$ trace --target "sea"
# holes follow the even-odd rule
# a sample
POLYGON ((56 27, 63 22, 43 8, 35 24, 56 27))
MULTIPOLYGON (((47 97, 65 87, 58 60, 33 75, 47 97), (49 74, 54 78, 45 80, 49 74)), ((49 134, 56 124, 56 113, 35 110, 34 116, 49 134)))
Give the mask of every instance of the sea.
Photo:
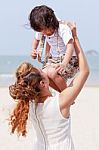
MULTIPOLYGON (((12 56, 4 55, 5 56, 0 55, 0 87, 5 87, 9 86, 9 85, 14 83, 15 78, 15 74, 16 70, 21 63, 24 62, 29 62, 35 66, 36 67, 41 68, 42 66, 43 65, 36 60, 34 60, 30 57, 32 56, 24 56, 19 55, 15 56, 14 54, 14 56, 10 55, 12 56)), ((87 81, 86 82, 85 86, 99 86, 99 55, 86 55, 87 59, 90 69, 90 74, 87 81)))

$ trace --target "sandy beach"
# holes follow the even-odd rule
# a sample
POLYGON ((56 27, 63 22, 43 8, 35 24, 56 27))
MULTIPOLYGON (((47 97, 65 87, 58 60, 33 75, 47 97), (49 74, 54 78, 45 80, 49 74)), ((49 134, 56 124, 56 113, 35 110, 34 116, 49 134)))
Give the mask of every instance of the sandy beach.
MULTIPOLYGON (((71 111, 71 116, 72 120, 71 125, 72 131, 72 135, 75 147, 75 150, 98 150, 99 148, 99 87, 84 87, 83 89, 77 98, 77 99, 74 105, 72 106, 71 111)), ((28 125, 28 130, 29 132, 26 138, 20 138, 20 139, 15 135, 10 135, 10 131, 8 125, 8 118, 11 111, 15 104, 10 96, 9 97, 8 88, 6 87, 2 88, 0 88, 0 150, 24 150, 33 150, 32 145, 33 142, 35 138, 35 133, 32 125, 30 121, 28 125)))

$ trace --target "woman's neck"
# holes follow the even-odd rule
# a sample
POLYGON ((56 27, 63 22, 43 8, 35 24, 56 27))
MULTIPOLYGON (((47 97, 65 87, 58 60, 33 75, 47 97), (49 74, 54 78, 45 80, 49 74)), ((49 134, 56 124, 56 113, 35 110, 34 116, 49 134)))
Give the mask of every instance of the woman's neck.
POLYGON ((39 103, 44 103, 44 100, 45 102, 47 98, 52 96, 52 94, 50 93, 47 94, 45 95, 46 94, 42 95, 41 95, 38 97, 39 103))

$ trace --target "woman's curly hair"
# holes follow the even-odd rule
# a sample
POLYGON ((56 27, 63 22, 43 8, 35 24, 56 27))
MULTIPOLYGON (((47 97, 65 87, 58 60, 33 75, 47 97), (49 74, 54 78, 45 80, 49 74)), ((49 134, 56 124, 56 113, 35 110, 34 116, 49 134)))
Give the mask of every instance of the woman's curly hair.
POLYGON ((14 100, 17 100, 17 104, 15 108, 12 113, 11 117, 10 118, 11 132, 14 133, 16 131, 18 135, 26 136, 26 127, 28 118, 29 108, 29 101, 30 101, 34 100, 37 105, 38 101, 38 97, 40 92, 39 84, 42 79, 42 78, 38 70, 29 63, 25 63, 27 62, 23 63, 22 63, 17 70, 16 75, 16 81, 14 85, 9 86, 9 92, 11 96, 14 100))
POLYGON ((31 10, 33 11, 30 12, 29 19, 31 28, 35 30, 36 31, 40 32, 46 28, 51 28, 55 30, 57 30, 59 27, 59 22, 56 17, 53 10, 49 7, 45 5, 40 5, 42 6, 37 6, 31 10))

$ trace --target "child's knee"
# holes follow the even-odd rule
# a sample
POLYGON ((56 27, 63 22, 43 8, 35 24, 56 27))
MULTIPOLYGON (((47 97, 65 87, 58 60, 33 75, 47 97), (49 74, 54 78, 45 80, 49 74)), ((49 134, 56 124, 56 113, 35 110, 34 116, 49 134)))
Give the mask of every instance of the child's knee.
POLYGON ((48 74, 49 78, 54 79, 55 79, 57 75, 57 71, 56 73, 55 68, 49 68, 48 70, 48 74))

